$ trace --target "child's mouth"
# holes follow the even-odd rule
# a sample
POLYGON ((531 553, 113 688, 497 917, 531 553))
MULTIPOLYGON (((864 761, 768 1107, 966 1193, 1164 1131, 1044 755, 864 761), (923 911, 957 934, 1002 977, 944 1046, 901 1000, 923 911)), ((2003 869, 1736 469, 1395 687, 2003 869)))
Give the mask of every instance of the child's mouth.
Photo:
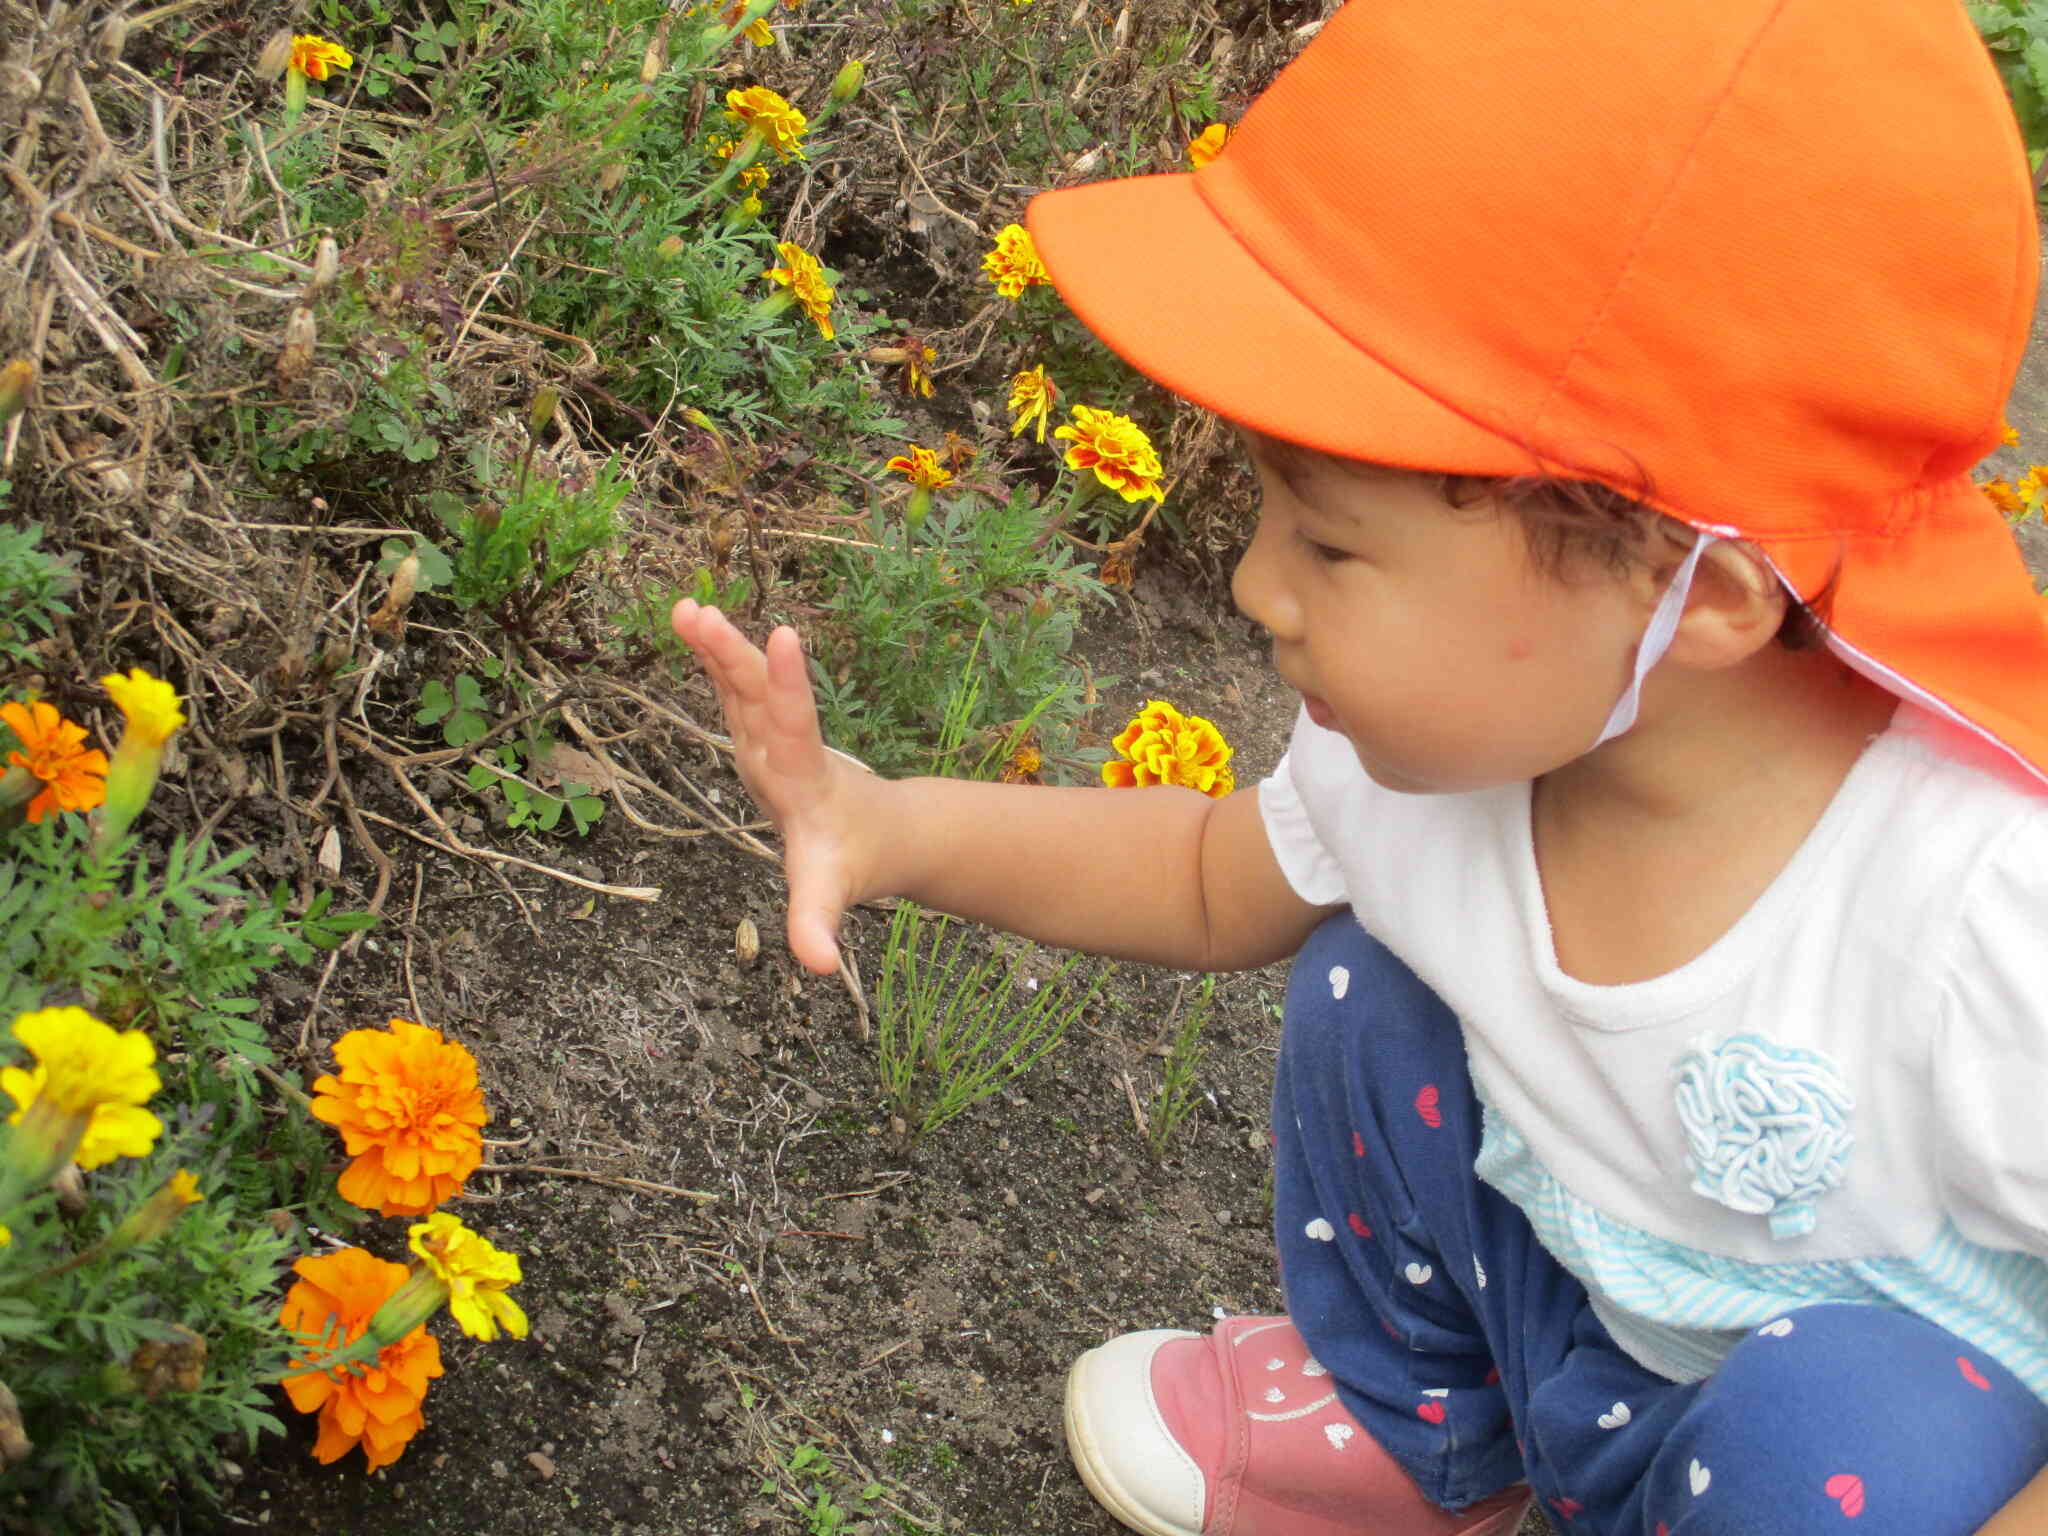
POLYGON ((1324 701, 1317 697, 1303 693, 1302 700, 1305 711, 1312 722, 1323 729, 1334 729, 1336 722, 1336 717, 1332 708, 1324 701))

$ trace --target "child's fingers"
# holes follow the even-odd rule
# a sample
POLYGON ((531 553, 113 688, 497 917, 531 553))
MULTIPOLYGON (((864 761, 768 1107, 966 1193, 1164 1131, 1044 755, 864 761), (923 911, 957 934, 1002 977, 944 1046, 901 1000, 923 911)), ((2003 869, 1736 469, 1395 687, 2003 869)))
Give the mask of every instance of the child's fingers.
POLYGON ((792 772, 815 771, 822 735, 799 636, 793 628, 782 625, 769 636, 765 660, 767 689, 766 712, 773 733, 770 744, 771 758, 780 769, 792 772))

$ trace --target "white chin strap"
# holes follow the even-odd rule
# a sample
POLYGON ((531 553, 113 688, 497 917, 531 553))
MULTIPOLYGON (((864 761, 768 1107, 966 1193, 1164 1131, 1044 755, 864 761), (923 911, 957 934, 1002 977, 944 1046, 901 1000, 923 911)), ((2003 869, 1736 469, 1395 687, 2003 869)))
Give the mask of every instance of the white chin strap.
POLYGON ((1631 682, 1614 706, 1594 747, 1604 744, 1629 730, 1637 718, 1642 681, 1663 657, 1681 620, 1699 560, 1717 536, 1703 529, 1697 532, 1695 543, 1671 579, 1651 617, 1637 649, 1631 682))

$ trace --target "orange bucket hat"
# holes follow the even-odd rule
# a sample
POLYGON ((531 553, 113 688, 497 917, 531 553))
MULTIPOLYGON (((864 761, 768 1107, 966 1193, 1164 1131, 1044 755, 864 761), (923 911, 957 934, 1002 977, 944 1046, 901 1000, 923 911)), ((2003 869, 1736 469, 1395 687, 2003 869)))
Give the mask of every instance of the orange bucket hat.
POLYGON ((1970 726, 2048 782, 2048 617, 2002 518, 1967 474, 1999 441, 2003 406, 2028 336, 2039 262, 2032 185, 2012 114, 1984 47, 1954 0, 1661 0, 1361 0, 1342 9, 1250 109, 1219 157, 1198 173, 1131 178, 1040 195, 1026 215, 1041 257, 1071 309, 1110 346, 1171 390, 1260 432, 1339 455, 1434 471, 1572 476, 1606 483, 1700 529, 1753 542, 1800 598, 1821 598, 1836 653, 1887 688, 1970 726))

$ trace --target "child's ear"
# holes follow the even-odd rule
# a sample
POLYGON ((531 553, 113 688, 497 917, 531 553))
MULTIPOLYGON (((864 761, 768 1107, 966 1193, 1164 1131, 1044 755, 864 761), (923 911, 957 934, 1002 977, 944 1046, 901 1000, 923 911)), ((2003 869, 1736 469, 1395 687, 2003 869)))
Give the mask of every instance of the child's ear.
POLYGON ((1789 601, 1785 587, 1760 556, 1744 546, 1723 540, 1714 542, 1701 556, 1682 617, 1668 652, 1681 665, 1710 669, 1737 665, 1774 641, 1783 623, 1789 601))

